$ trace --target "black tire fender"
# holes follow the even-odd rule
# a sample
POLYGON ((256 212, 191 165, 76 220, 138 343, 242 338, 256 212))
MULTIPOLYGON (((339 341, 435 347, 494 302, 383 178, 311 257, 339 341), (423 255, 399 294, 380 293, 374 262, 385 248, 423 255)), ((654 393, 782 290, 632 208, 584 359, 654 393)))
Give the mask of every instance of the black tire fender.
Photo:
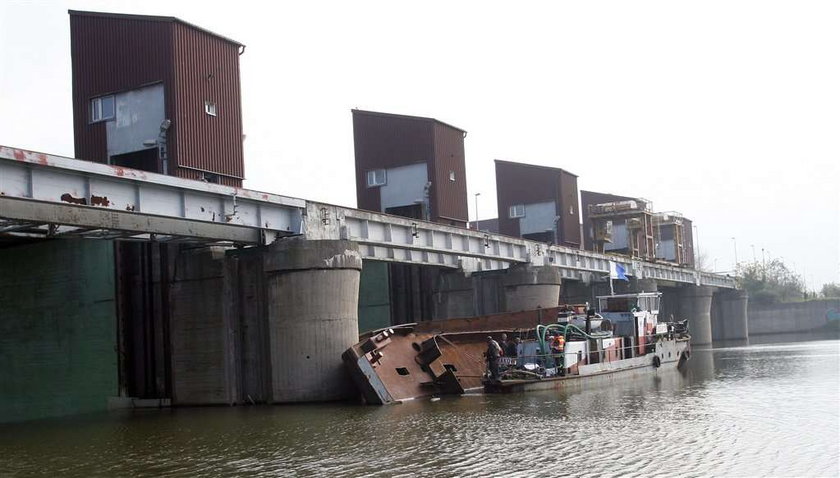
POLYGON ((652 364, 654 368, 659 368, 661 364, 661 361, 659 356, 658 355, 654 355, 652 364))

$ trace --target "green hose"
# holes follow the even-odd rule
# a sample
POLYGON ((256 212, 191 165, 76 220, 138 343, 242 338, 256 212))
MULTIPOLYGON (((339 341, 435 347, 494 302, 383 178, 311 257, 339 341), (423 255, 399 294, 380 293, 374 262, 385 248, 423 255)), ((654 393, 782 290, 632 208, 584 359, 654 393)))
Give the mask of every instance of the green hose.
POLYGON ((570 331, 574 330, 585 337, 592 339, 605 338, 588 334, 577 326, 572 324, 565 324, 554 323, 556 324, 542 325, 537 325, 536 329, 536 333, 541 352, 544 354, 548 354, 548 348, 546 347, 545 338, 547 332, 552 329, 556 329, 561 331, 564 337, 564 340, 566 340, 570 331))

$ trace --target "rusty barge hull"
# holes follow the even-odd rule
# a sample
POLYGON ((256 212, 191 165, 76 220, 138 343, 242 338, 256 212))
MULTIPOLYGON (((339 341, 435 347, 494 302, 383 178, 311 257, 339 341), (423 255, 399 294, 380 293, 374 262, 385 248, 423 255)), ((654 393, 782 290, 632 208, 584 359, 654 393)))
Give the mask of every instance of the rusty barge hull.
POLYGON ((561 307, 474 317, 435 320, 369 332, 362 335, 359 343, 345 351, 342 357, 347 369, 366 403, 371 404, 390 404, 412 399, 444 394, 460 394, 466 391, 483 389, 483 377, 486 370, 486 363, 483 358, 487 335, 506 333, 513 335, 533 330, 537 325, 553 323, 561 307))

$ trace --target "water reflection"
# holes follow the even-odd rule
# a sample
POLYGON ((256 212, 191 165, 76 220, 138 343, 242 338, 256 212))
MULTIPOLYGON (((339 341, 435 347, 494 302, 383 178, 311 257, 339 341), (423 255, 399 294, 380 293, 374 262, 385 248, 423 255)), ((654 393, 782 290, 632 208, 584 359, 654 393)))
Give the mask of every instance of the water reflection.
POLYGON ((659 375, 616 380, 608 385, 580 390, 539 392, 502 396, 471 395, 413 402, 387 407, 328 405, 185 409, 141 412, 0 426, 0 468, 5 473, 60 474, 64 476, 108 475, 191 476, 199 474, 275 476, 392 476, 396 475, 483 476, 533 476, 536 472, 551 476, 563 474, 596 476, 634 474, 679 475, 837 475, 838 465, 840 341, 695 350, 686 370, 659 375))

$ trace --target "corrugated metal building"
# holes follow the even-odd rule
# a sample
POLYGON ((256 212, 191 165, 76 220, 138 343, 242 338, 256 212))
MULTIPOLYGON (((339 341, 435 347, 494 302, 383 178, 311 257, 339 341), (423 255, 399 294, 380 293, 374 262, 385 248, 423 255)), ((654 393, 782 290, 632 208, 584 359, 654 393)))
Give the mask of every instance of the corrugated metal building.
POLYGON ((242 44, 172 17, 133 15, 74 11, 70 11, 75 154, 79 158, 240 187, 244 174, 239 66, 239 56, 244 49, 242 44))
POLYGON ((465 131, 432 118, 392 114, 358 110, 352 110, 353 121, 356 176, 357 203, 359 208, 431 221, 444 224, 465 227, 468 219, 464 143, 465 131))
POLYGON ((501 234, 526 238, 577 248, 581 247, 580 226, 580 215, 578 200, 577 176, 562 169, 550 167, 495 160, 498 213, 498 227, 501 234))

